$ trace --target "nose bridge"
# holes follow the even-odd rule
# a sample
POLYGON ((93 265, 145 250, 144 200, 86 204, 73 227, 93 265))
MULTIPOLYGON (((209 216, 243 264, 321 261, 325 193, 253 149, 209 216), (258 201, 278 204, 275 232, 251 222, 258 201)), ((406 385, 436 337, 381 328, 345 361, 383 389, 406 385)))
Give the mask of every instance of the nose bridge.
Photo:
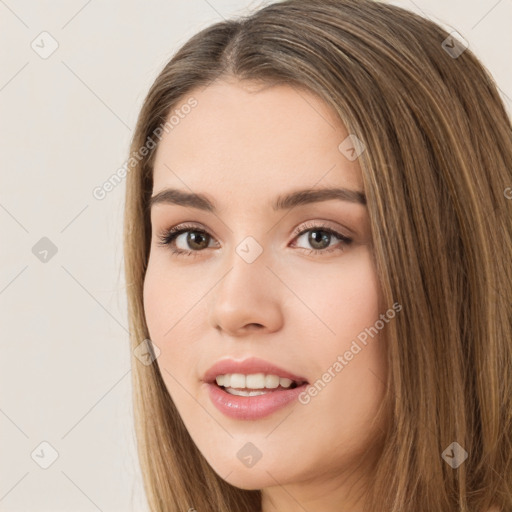
POLYGON ((269 292, 275 289, 272 283, 276 279, 268 267, 272 258, 269 247, 264 248, 254 235, 241 235, 241 241, 230 246, 229 254, 224 254, 222 278, 211 295, 211 320, 213 325, 229 332, 234 332, 249 324, 258 324, 274 330, 281 321, 281 313, 278 294, 269 292))
POLYGON ((244 198, 240 198, 231 204, 232 212, 231 218, 237 220, 229 224, 230 231, 228 247, 229 251, 225 256, 229 263, 232 273, 243 273, 242 278, 250 278, 256 273, 260 275, 270 272, 265 266, 269 264, 272 256, 270 253, 271 245, 271 239, 273 231, 269 231, 267 225, 261 221, 262 212, 260 207, 241 204, 240 203, 244 198), (235 212, 244 212, 236 216, 235 212))
POLYGON ((265 286, 272 274, 267 267, 269 265, 271 257, 269 247, 264 248, 262 244, 255 239, 252 235, 243 236, 242 240, 231 248, 231 254, 227 255, 226 259, 226 263, 229 267, 229 271, 221 283, 221 288, 233 291, 239 294, 239 298, 250 298, 250 296, 256 296, 265 291, 265 286))

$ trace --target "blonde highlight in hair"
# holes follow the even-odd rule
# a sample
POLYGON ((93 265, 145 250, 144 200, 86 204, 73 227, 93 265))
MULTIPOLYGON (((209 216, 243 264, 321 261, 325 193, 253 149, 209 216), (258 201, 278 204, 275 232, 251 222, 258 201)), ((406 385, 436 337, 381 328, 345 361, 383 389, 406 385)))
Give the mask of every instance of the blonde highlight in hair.
MULTIPOLYGON (((367 149, 359 156, 372 232, 375 263, 386 304, 400 303, 404 309, 387 327, 389 374, 384 405, 390 413, 389 426, 365 502, 366 511, 482 512, 493 506, 504 512, 512 509, 512 202, 504 192, 512 187, 512 127, 492 77, 469 49, 455 59, 441 47, 448 33, 434 23, 405 10, 372 0, 283 0, 240 19, 220 22, 197 33, 177 52, 155 80, 142 107, 130 149, 133 155, 166 121, 170 112, 197 89, 219 80, 233 79, 265 85, 286 84, 318 94, 337 114, 350 132, 363 141, 367 149), (440 455, 454 441, 469 453, 467 460, 454 470, 440 455)), ((144 365, 132 357, 136 433, 147 498, 152 512, 195 510, 199 512, 260 512, 262 492, 238 489, 220 478, 210 467, 190 437, 166 389, 157 364, 144 365)), ((152 166, 156 147, 128 173, 125 214, 125 269, 132 350, 149 336, 143 306, 143 284, 149 256, 151 229, 148 206, 152 188, 152 166)))

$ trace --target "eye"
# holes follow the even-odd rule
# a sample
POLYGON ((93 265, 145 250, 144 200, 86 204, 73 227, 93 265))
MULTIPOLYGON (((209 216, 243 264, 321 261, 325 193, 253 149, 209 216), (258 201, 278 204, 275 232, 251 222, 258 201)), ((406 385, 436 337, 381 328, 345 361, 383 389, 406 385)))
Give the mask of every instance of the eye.
POLYGON ((164 246, 168 246, 173 254, 188 256, 196 256, 201 251, 208 248, 208 242, 211 238, 207 232, 193 225, 178 225, 166 231, 159 236, 159 245, 164 246), (179 242, 184 243, 194 249, 191 250, 176 248, 176 246, 179 242), (188 235, 181 240, 179 239, 184 234, 188 235))
MULTIPOLYGON (((159 246, 168 246, 173 254, 181 256, 196 256, 202 251, 210 247, 210 243, 213 239, 206 231, 194 225, 184 225, 182 224, 169 229, 159 235, 159 246), (179 243, 185 245, 185 248, 178 248, 179 243)), ((337 250, 342 252, 353 240, 345 236, 328 226, 312 223, 310 224, 302 225, 293 232, 295 238, 299 239, 309 232, 306 242, 314 248, 311 249, 300 247, 299 248, 306 250, 308 254, 321 254, 330 253, 337 250), (331 242, 333 238, 339 241, 338 245, 331 248, 331 242)))
POLYGON ((313 249, 304 248, 308 251, 308 254, 321 254, 330 253, 337 250, 343 251, 353 240, 336 231, 328 226, 311 223, 312 224, 301 225, 294 233, 298 240, 305 235, 308 234, 306 241, 313 249), (330 242, 334 238, 339 240, 338 248, 337 246, 331 247, 330 242))

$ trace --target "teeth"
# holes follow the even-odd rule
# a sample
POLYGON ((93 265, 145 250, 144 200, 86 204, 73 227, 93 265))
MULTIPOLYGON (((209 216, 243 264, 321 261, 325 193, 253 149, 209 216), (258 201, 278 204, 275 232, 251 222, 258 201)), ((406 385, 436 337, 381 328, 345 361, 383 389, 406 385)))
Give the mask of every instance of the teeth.
POLYGON ((249 391, 231 388, 226 388, 225 391, 233 395, 242 396, 254 396, 263 395, 268 393, 268 391, 249 391))
MULTIPOLYGON (((264 383, 263 386, 267 388, 274 389, 278 387, 281 383, 281 378, 275 375, 266 375, 264 379, 264 383)), ((288 382, 289 382, 289 379, 283 379, 283 381, 288 382)), ((285 385, 282 386, 284 387, 289 387, 289 384, 285 385)))
POLYGON ((263 389, 265 388, 274 389, 280 386, 285 388, 289 388, 293 382, 291 379, 285 378, 281 378, 276 375, 267 375, 263 373, 258 373, 256 374, 251 374, 247 375, 241 374, 226 374, 217 376, 216 381, 219 386, 223 386, 226 388, 237 388, 241 389, 245 388, 250 389, 263 389))

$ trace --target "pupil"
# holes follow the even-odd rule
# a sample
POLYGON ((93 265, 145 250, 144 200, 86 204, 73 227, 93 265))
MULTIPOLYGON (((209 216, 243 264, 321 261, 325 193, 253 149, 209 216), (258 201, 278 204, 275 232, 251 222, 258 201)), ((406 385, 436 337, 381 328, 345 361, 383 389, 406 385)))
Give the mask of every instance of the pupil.
POLYGON ((197 240, 202 237, 204 242, 206 238, 203 233, 193 232, 189 232, 187 243, 190 245, 188 246, 198 249, 202 249, 206 247, 201 245, 200 243, 198 244, 197 240), (192 244, 196 244, 195 246, 192 244))
POLYGON ((309 238, 310 238, 309 242, 313 247, 317 248, 324 248, 329 246, 329 244, 330 234, 324 231, 318 230, 311 232, 309 238), (322 246, 322 245, 322 238, 326 243, 328 245, 322 246), (320 244, 320 246, 316 247, 316 244, 320 244), (320 237, 316 236, 316 235, 320 234, 320 237), (317 240, 318 237, 321 240, 317 240), (323 232, 323 236, 321 235, 323 232))

